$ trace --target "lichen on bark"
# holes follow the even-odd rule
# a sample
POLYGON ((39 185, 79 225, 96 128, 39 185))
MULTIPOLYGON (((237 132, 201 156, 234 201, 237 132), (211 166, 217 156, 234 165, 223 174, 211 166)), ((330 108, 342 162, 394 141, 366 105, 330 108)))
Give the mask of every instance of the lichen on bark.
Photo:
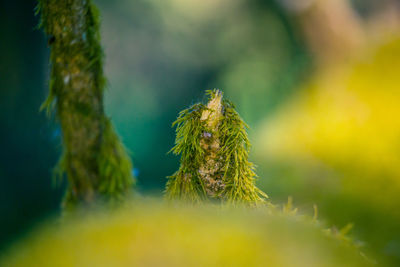
POLYGON ((98 11, 90 0, 39 0, 37 11, 41 16, 40 25, 48 36, 51 49, 50 60, 51 64, 50 85, 50 93, 42 107, 50 111, 54 105, 56 110, 57 118, 61 124, 63 140, 63 154, 58 165, 58 173, 66 173, 68 180, 68 187, 64 203, 67 206, 72 206, 78 203, 91 203, 99 199, 113 200, 120 199, 129 191, 134 180, 132 176, 132 164, 109 119, 104 113, 103 98, 105 79, 103 72, 103 54, 100 42, 98 11))
POLYGON ((223 98, 222 92, 218 90, 206 91, 209 98, 207 105, 198 103, 182 111, 173 126, 177 125, 175 146, 170 150, 177 155, 181 155, 180 166, 179 170, 167 179, 166 196, 170 199, 181 199, 193 202, 204 200, 219 200, 227 202, 256 204, 266 202, 267 195, 255 186, 255 177, 254 166, 248 159, 250 144, 246 131, 247 126, 242 120, 231 102, 223 98))

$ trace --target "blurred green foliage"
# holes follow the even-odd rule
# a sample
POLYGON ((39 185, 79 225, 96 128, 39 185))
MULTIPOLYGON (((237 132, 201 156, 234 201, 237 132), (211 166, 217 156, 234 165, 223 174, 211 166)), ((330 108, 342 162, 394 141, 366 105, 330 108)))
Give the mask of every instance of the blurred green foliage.
POLYGON ((349 62, 328 68, 319 70, 300 93, 293 96, 274 116, 266 120, 259 129, 254 147, 261 174, 268 178, 261 180, 262 188, 270 190, 272 199, 285 199, 288 193, 303 205, 318 203, 322 216, 338 226, 350 221, 354 223, 357 235, 366 242, 366 246, 380 257, 391 259, 395 267, 400 261, 400 212, 398 208, 400 201, 400 119, 400 96, 399 83, 400 41, 395 38, 369 47, 349 62))

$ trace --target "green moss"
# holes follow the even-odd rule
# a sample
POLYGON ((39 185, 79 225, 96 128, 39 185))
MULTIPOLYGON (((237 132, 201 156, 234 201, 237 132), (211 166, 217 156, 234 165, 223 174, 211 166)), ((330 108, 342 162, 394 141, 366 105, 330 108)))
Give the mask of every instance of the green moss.
POLYGON ((200 103, 182 111, 172 126, 177 126, 175 146, 170 150, 177 155, 181 155, 180 166, 179 170, 168 178, 166 193, 167 197, 171 199, 177 198, 194 202, 207 199, 216 199, 225 202, 258 204, 265 202, 267 195, 255 186, 255 177, 254 166, 248 159, 250 144, 246 131, 246 125, 235 110, 234 106, 230 101, 223 99, 221 91, 217 90, 207 91, 209 98, 207 106, 200 103))
POLYGON ((40 0, 36 12, 41 14, 40 25, 49 37, 51 69, 49 85, 50 89, 49 96, 42 106, 42 110, 46 108, 49 114, 55 106, 58 119, 62 127, 64 152, 57 167, 56 173, 61 176, 66 173, 69 181, 67 193, 65 199, 65 205, 70 207, 82 202, 91 203, 99 198, 109 200, 121 199, 124 194, 129 192, 133 182, 131 161, 108 119, 104 114, 103 101, 103 93, 106 81, 103 71, 103 52, 100 44, 99 23, 99 12, 90 0, 67 0, 63 1, 51 0, 40 0))
POLYGON ((342 241, 341 237, 326 232, 324 225, 319 225, 304 216, 282 213, 280 209, 272 210, 266 206, 255 209, 235 207, 215 207, 215 205, 168 205, 157 199, 153 201, 136 199, 133 204, 129 204, 117 211, 101 210, 70 217, 61 224, 49 223, 6 251, 2 258, 0 252, 0 266, 14 267, 39 266, 43 267, 84 266, 294 266, 298 267, 321 266, 328 267, 347 266, 375 266, 359 253, 358 249, 342 241))

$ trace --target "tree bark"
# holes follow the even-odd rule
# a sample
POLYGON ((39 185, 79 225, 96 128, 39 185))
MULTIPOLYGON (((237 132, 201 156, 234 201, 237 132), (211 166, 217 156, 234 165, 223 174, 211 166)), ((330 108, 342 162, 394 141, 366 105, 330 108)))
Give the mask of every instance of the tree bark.
POLYGON ((120 197, 122 193, 129 191, 132 180, 130 160, 104 112, 103 103, 103 92, 105 84, 105 78, 103 72, 103 55, 100 43, 98 12, 90 0, 42 0, 38 3, 41 14, 41 24, 49 38, 51 68, 50 89, 50 94, 44 105, 48 109, 55 103, 58 118, 61 125, 63 136, 64 151, 59 167, 61 172, 66 172, 69 183, 66 199, 66 204, 72 204, 78 202, 91 203, 100 196, 108 198, 120 197))

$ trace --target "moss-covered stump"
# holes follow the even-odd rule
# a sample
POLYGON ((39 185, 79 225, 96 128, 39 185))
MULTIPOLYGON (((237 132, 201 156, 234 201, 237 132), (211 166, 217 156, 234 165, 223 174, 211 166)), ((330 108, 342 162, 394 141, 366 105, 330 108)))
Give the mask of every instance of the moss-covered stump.
POLYGON ((129 190, 133 181, 131 161, 108 119, 105 115, 103 105, 103 93, 105 85, 105 78, 103 74, 103 55, 100 43, 98 11, 90 0, 39 0, 38 11, 41 15, 41 25, 49 37, 49 44, 51 48, 51 63, 50 94, 43 106, 49 110, 55 105, 58 119, 61 125, 63 138, 64 152, 58 167, 59 173, 66 173, 68 178, 68 189, 65 200, 66 206, 72 206, 78 203, 91 203, 98 199, 119 199, 129 190))
POLYGON ((203 199, 220 200, 225 202, 257 204, 265 202, 267 195, 255 186, 255 179, 254 166, 248 159, 250 144, 246 131, 246 125, 242 120, 231 102, 223 98, 222 92, 218 90, 206 91, 209 98, 207 105, 200 103, 182 111, 173 125, 177 125, 175 146, 171 151, 177 155, 181 155, 180 166, 179 170, 169 178, 166 190, 167 197, 171 199, 180 199, 197 202, 203 199))

